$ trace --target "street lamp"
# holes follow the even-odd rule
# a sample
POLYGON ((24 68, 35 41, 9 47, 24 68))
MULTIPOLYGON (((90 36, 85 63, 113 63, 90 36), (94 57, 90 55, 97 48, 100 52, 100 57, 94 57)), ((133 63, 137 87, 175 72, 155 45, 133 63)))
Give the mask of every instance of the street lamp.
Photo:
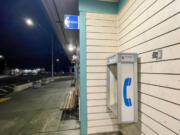
POLYGON ((25 21, 28 26, 33 26, 34 24, 34 23, 31 18, 25 18, 25 21))
POLYGON ((0 59, 4 59, 4 56, 2 55, 0 55, 0 59))
POLYGON ((61 60, 57 59, 56 58, 56 62, 59 62, 61 60))
MULTIPOLYGON (((52 68, 51 71, 52 69, 51 73, 52 79, 53 81, 54 73, 54 61, 53 63, 54 57, 54 49, 53 45, 54 43, 54 39, 53 34, 51 35, 50 36, 52 40, 51 47, 52 51, 51 49, 52 53, 51 51, 51 57, 52 68)), ((31 27, 34 26, 34 23, 32 19, 30 18, 25 18, 25 23, 28 24, 26 25, 31 27)), ((49 34, 47 30, 41 27, 41 25, 38 25, 38 26, 48 33, 49 34)))

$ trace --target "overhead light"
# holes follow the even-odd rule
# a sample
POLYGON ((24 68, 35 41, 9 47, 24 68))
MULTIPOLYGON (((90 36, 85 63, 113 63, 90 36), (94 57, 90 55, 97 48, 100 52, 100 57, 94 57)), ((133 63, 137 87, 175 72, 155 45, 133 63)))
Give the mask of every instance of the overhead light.
POLYGON ((68 50, 69 48, 70 53, 71 52, 74 50, 74 46, 73 45, 69 45, 68 50))
POLYGON ((34 24, 32 20, 33 19, 27 18, 26 17, 25 21, 28 26, 33 26, 34 24))

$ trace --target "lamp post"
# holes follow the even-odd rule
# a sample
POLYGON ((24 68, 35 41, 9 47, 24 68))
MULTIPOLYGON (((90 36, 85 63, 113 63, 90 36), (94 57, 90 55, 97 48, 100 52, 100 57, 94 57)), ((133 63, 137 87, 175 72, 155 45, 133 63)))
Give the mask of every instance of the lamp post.
POLYGON ((52 48, 51 52, 52 50, 51 55, 51 65, 52 63, 51 73, 52 81, 54 78, 54 48, 53 43, 54 45, 54 39, 52 34, 52 39, 51 50, 52 48))
MULTIPOLYGON (((50 35, 51 39, 51 75, 53 81, 54 78, 54 39, 53 34, 50 35)), ((25 18, 25 23, 28 24, 26 25, 30 27, 34 26, 34 23, 32 19, 30 18, 25 18)), ((49 34, 47 30, 45 29, 39 24, 38 26, 42 29, 48 34, 49 34)))

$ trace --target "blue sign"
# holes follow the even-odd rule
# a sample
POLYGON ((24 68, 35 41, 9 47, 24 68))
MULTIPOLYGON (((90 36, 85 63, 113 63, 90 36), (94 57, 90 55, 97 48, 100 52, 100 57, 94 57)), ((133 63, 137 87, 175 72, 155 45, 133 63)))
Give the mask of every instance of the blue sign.
POLYGON ((123 93, 124 102, 127 107, 133 106, 132 105, 132 103, 130 98, 127 98, 127 87, 130 86, 131 86, 131 82, 132 78, 126 78, 124 82, 123 93))
POLYGON ((78 24, 79 17, 78 16, 68 15, 64 15, 64 27, 67 29, 79 29, 79 22, 78 24))

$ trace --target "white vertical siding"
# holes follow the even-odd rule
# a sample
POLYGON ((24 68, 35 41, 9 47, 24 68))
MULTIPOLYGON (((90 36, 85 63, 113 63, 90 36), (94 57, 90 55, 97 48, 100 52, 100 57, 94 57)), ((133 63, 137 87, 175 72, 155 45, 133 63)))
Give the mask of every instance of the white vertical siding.
POLYGON ((108 112, 106 105, 106 58, 111 55, 117 51, 118 51, 117 44, 117 39, 118 37, 116 25, 117 21, 116 20, 117 15, 106 14, 94 13, 87 13, 86 16, 86 28, 87 36, 86 34, 87 46, 87 64, 86 62, 87 68, 87 103, 88 109, 87 107, 88 113, 88 134, 107 132, 115 131, 119 130, 119 129, 116 123, 117 123, 113 116, 110 112, 108 112))
POLYGON ((120 52, 138 53, 139 55, 139 121, 137 124, 133 124, 136 128, 131 125, 126 126, 121 128, 123 135, 132 135, 132 131, 136 132, 140 134, 149 135, 180 135, 180 67, 180 37, 179 39, 180 31, 180 0, 164 0, 166 1, 158 0, 129 0, 123 9, 118 15, 117 19, 118 33, 118 47, 120 52), (163 58, 159 60, 152 59, 152 52, 162 48, 163 54, 163 58))
POLYGON ((180 135, 180 56, 180 38, 178 37, 180 34, 180 0, 128 0, 128 1, 122 10, 118 15, 95 13, 86 13, 87 47, 87 83, 88 127, 88 134, 107 132, 122 130, 123 135, 180 135), (123 125, 117 126, 117 122, 112 113, 107 110, 106 101, 106 58, 117 52, 139 53, 139 87, 138 91, 139 97, 139 119, 138 123, 127 125, 123 125), (163 52, 163 59, 157 60, 152 58, 152 53, 161 48, 163 52))

